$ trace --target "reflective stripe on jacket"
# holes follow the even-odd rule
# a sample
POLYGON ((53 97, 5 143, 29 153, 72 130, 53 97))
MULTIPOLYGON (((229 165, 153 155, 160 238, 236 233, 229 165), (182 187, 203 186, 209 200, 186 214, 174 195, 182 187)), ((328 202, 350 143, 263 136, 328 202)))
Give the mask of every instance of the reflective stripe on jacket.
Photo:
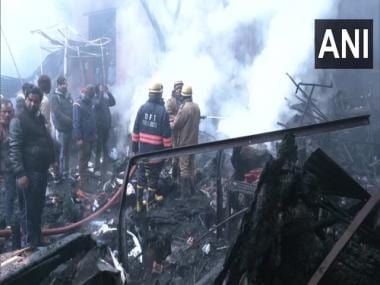
POLYGON ((143 105, 140 108, 137 114, 132 135, 133 149, 134 152, 142 153, 149 152, 166 148, 170 148, 172 144, 171 132, 168 113, 165 111, 164 103, 161 98, 150 97, 148 101, 143 105))

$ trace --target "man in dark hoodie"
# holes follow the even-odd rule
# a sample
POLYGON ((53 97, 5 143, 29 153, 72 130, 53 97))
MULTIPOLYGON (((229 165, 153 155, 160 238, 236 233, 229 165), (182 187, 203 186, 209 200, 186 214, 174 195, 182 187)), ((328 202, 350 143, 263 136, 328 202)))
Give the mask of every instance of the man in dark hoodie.
POLYGON ((53 124, 57 132, 57 138, 59 142, 60 146, 59 164, 60 174, 63 179, 67 178, 69 174, 69 163, 71 144, 72 135, 72 131, 73 101, 71 96, 67 90, 67 82, 65 78, 61 76, 57 80, 57 87, 54 93, 51 97, 50 104, 51 111, 53 124))
POLYGON ((42 240, 41 229, 41 219, 44 206, 48 172, 48 168, 54 161, 53 141, 46 127, 44 117, 40 114, 39 109, 41 102, 43 98, 43 94, 38 87, 34 86, 25 93, 25 107, 23 111, 11 120, 9 132, 9 158, 12 170, 17 179, 16 183, 18 190, 19 197, 21 226, 24 237, 25 246, 35 247, 41 245, 42 240))
POLYGON ((106 168, 108 161, 108 150, 107 146, 110 128, 111 128, 111 116, 110 107, 115 106, 116 102, 114 97, 109 90, 107 86, 103 86, 102 84, 98 84, 95 89, 94 106, 95 115, 97 130, 96 152, 95 163, 95 171, 100 170, 100 159, 102 155, 102 169, 103 175, 106 168))
POLYGON ((79 162, 80 188, 84 188, 87 179, 88 163, 91 157, 92 149, 94 144, 96 140, 96 125, 95 116, 93 108, 93 104, 92 100, 95 94, 95 87, 92 85, 87 85, 81 97, 74 103, 73 112, 73 128, 74 138, 79 149, 79 162))

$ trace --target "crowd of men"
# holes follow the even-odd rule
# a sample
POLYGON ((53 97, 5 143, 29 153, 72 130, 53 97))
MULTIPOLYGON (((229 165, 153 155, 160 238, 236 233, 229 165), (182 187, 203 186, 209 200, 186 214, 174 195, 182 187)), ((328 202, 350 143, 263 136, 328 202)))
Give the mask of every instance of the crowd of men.
MULTIPOLYGON (((17 227, 21 228, 22 238, 22 247, 37 247, 43 245, 41 230, 41 219, 44 205, 49 169, 57 183, 67 180, 70 176, 70 158, 71 148, 74 142, 78 148, 78 160, 77 164, 79 171, 78 184, 80 189, 85 188, 88 177, 88 163, 95 149, 95 173, 104 174, 109 160, 107 143, 111 126, 111 117, 110 108, 117 103, 107 86, 100 84, 96 86, 88 85, 83 89, 80 96, 74 100, 68 90, 67 79, 61 76, 57 79, 55 91, 51 92, 51 80, 47 75, 41 75, 36 86, 27 82, 23 86, 23 96, 18 96, 14 107, 10 100, 2 99, 0 103, 0 183, 5 190, 5 225, 13 230, 17 227), (15 215, 14 202, 18 196, 20 215, 15 215)), ((197 144, 200 118, 199 106, 192 101, 192 87, 184 85, 182 81, 176 81, 171 98, 165 103, 162 97, 163 87, 161 83, 155 83, 150 86, 148 101, 140 107, 135 120, 132 137, 132 149, 135 154, 154 151, 167 148, 197 144)), ((137 172, 136 209, 140 213, 152 201, 162 202, 163 196, 157 187, 160 173, 164 164, 163 159, 139 163, 137 172)), ((194 193, 194 178, 195 174, 194 157, 190 155, 172 161, 173 169, 180 181, 182 195, 187 196, 194 193)))
POLYGON ((88 84, 75 101, 73 99, 68 91, 67 80, 62 76, 57 79, 55 91, 51 92, 51 79, 45 75, 41 75, 38 80, 38 84, 25 83, 22 88, 23 94, 17 97, 15 107, 9 99, 2 99, 0 103, 0 182, 4 189, 5 198, 3 202, 5 210, 5 226, 14 230, 20 223, 22 236, 21 246, 37 247, 43 245, 41 233, 41 219, 44 206, 48 177, 50 168, 56 183, 68 180, 70 173, 70 149, 73 141, 78 147, 79 187, 84 189, 88 176, 88 164, 93 149, 95 148, 96 158, 95 170, 104 171, 108 161, 107 140, 111 124, 110 107, 116 104, 114 97, 107 87, 99 83, 96 87, 88 84), (14 205, 18 196, 19 215, 15 214, 14 205))

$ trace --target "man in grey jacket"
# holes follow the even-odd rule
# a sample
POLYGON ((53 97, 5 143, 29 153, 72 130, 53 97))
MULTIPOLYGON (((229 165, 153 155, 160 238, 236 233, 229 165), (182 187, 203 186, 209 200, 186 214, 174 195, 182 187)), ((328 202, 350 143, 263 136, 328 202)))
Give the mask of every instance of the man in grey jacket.
POLYGON ((60 76, 57 80, 57 87, 54 93, 51 97, 50 104, 51 111, 53 124, 57 132, 57 138, 60 144, 59 166, 62 179, 66 179, 69 174, 69 163, 71 144, 72 134, 72 130, 73 102, 72 98, 70 94, 67 90, 67 82, 64 77, 60 76))

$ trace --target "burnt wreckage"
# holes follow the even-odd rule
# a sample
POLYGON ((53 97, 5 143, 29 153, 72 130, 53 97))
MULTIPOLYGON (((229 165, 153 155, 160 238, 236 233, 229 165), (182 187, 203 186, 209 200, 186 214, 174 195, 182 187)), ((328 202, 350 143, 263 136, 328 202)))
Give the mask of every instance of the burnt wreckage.
POLYGON ((1 284, 30 284, 30 279, 35 284, 143 284, 329 284, 379 284, 380 253, 379 216, 379 192, 368 193, 321 149, 314 150, 301 164, 298 158, 298 141, 308 137, 366 125, 370 122, 367 115, 340 120, 186 147, 135 156, 130 159, 124 184, 117 192, 122 194, 118 228, 101 235, 72 234, 29 256, 27 262, 20 257, 28 250, 22 250, 1 261, 3 270, 0 274, 1 284), (133 173, 138 161, 159 158, 167 159, 168 166, 161 172, 160 185, 165 192, 165 199, 161 205, 148 205, 147 211, 140 214, 135 213, 135 201, 133 173), (170 158, 195 154, 201 167, 197 175, 197 192, 194 196, 184 199, 171 175, 170 158), (254 152, 248 145, 281 140, 275 158, 267 152, 254 152), (233 169, 223 169, 231 158, 233 169), (225 178, 231 170, 235 172, 232 178, 225 178), (110 249, 118 246, 118 252, 110 249))
POLYGON ((146 213, 136 214, 133 210, 134 200, 125 190, 121 207, 118 232, 120 260, 129 275, 129 284, 319 284, 379 284, 380 277, 377 271, 380 266, 380 245, 378 204, 380 196, 378 192, 371 195, 365 190, 319 148, 313 152, 301 166, 298 160, 295 138, 368 124, 368 116, 358 117, 268 133, 137 156, 131 159, 128 172, 130 173, 140 159, 153 159, 217 151, 216 157, 211 160, 217 167, 213 175, 215 179, 216 205, 201 192, 185 201, 173 198, 175 189, 168 184, 165 188, 172 192, 160 207, 152 205, 146 213), (226 181, 223 192, 220 171, 223 149, 234 148, 235 156, 241 146, 281 139, 285 135, 275 159, 271 157, 265 166, 258 181, 252 184, 239 181, 226 181), (238 192, 250 201, 247 208, 233 197, 238 192), (239 226, 237 217, 244 215, 239 226))

